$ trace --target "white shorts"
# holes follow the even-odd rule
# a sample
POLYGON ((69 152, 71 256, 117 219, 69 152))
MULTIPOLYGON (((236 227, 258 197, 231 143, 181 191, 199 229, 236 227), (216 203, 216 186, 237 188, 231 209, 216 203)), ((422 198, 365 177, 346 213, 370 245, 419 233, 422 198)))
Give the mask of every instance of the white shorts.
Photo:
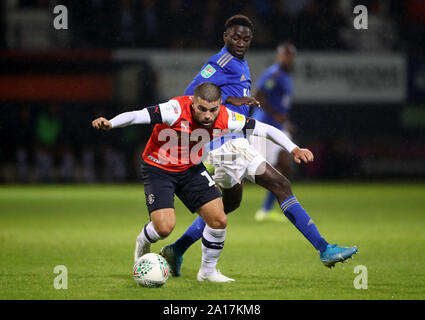
POLYGON ((219 147, 209 152, 208 155, 207 162, 214 166, 215 170, 213 178, 220 187, 227 189, 241 183, 244 178, 248 178, 250 181, 255 182, 255 175, 259 165, 267 160, 251 145, 247 139, 243 138, 238 138, 236 139, 231 139, 219 147))
MULTIPOLYGON (((249 142, 272 166, 276 166, 278 161, 278 156, 282 150, 287 151, 272 141, 264 137, 257 136, 251 135, 249 138, 249 142)), ((284 132, 290 139, 291 137, 287 131, 283 130, 283 134, 284 132)))

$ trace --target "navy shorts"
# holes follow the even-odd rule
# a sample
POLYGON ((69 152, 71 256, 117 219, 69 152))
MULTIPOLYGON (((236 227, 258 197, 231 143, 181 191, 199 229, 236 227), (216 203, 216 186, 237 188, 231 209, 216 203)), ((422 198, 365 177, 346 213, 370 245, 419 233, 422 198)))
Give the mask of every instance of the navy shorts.
POLYGON ((167 171, 152 165, 142 162, 141 170, 147 206, 149 213, 159 209, 170 208, 174 208, 174 194, 178 197, 189 210, 193 213, 206 203, 222 196, 221 192, 202 163, 191 167, 185 171, 179 172, 175 172, 167 171))

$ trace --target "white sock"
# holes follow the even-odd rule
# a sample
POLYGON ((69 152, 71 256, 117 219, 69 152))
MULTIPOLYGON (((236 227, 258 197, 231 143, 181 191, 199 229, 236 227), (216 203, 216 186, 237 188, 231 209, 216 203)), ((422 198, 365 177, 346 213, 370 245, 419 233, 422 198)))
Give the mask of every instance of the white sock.
POLYGON ((150 220, 150 222, 146 224, 137 238, 137 239, 143 243, 150 243, 148 244, 154 243, 161 239, 162 239, 156 231, 154 227, 152 222, 150 220))
POLYGON ((226 235, 226 229, 213 229, 206 225, 203 232, 202 241, 202 258, 201 269, 203 273, 207 274, 215 272, 218 260, 223 248, 226 235))

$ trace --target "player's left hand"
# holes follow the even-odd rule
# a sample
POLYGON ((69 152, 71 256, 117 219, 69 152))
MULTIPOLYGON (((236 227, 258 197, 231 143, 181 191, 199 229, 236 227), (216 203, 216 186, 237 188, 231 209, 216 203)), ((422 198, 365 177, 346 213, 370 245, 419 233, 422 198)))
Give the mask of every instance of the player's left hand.
POLYGON ((313 153, 310 150, 297 147, 293 150, 292 149, 291 155, 293 156, 293 160, 297 163, 302 163, 300 162, 308 163, 313 161, 314 159, 313 153))
POLYGON ((261 107, 259 101, 252 97, 236 97, 228 96, 225 102, 226 103, 231 104, 235 106, 240 106, 245 105, 252 106, 261 107))

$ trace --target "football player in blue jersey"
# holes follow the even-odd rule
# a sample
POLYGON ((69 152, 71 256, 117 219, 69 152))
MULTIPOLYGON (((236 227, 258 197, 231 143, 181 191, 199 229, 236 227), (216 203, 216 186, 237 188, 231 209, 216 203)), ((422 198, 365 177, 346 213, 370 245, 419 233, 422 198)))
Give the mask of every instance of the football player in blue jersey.
POLYGON ((184 94, 193 94, 195 87, 200 83, 206 81, 213 82, 221 88, 223 96, 223 104, 231 110, 239 113, 248 116, 251 106, 259 106, 259 102, 250 95, 251 87, 251 79, 249 67, 247 61, 243 58, 250 45, 253 38, 253 26, 251 22, 247 17, 241 15, 237 15, 228 19, 225 26, 225 31, 223 34, 223 38, 225 45, 218 53, 210 58, 186 89, 184 94))
MULTIPOLYGON (((207 146, 209 164, 213 165, 215 169, 213 178, 222 190, 224 209, 226 215, 238 208, 242 199, 243 186, 242 181, 246 178, 272 192, 280 205, 283 213, 295 226, 313 246, 319 253, 320 259, 325 266, 332 267, 335 263, 345 261, 358 251, 357 247, 340 247, 335 244, 329 244, 320 234, 315 224, 308 214, 293 195, 289 180, 268 163, 264 157, 251 145, 244 135, 228 135, 213 140, 207 146)), ((223 37, 225 45, 220 52, 210 58, 185 91, 185 95, 190 95, 194 93, 194 89, 199 83, 207 81, 217 84, 222 90, 223 104, 236 113, 232 116, 237 119, 237 113, 248 116, 251 107, 260 107, 259 101, 250 95, 251 85, 251 79, 248 65, 245 59, 245 54, 252 42, 254 28, 250 18, 239 14, 229 18, 226 22, 223 37)), ((202 218, 198 217, 179 239, 173 244, 163 247, 159 253, 170 263, 170 269, 173 276, 181 276, 181 267, 183 260, 183 255, 190 246, 201 238, 206 224, 202 218)), ((301 149, 294 144, 288 151, 296 163, 301 163, 300 159, 295 156, 301 149)), ((313 154, 301 160, 307 163, 313 160, 313 154)))
MULTIPOLYGON (((262 108, 255 108, 253 114, 253 118, 273 126, 281 130, 289 137, 294 133, 294 127, 290 121, 289 113, 293 96, 293 87, 291 74, 293 70, 296 53, 296 49, 294 45, 290 43, 282 43, 277 46, 276 55, 276 62, 266 69, 256 84, 256 88, 254 95, 261 104, 262 108)), ((289 153, 272 142, 252 137, 251 143, 261 151, 261 144, 266 146, 264 155, 267 161, 285 176, 289 178, 291 175, 292 163, 289 153)), ((276 211, 272 211, 275 200, 275 196, 269 190, 261 207, 255 214, 256 220, 260 221, 266 219, 271 220, 282 221, 282 215, 276 211)))

